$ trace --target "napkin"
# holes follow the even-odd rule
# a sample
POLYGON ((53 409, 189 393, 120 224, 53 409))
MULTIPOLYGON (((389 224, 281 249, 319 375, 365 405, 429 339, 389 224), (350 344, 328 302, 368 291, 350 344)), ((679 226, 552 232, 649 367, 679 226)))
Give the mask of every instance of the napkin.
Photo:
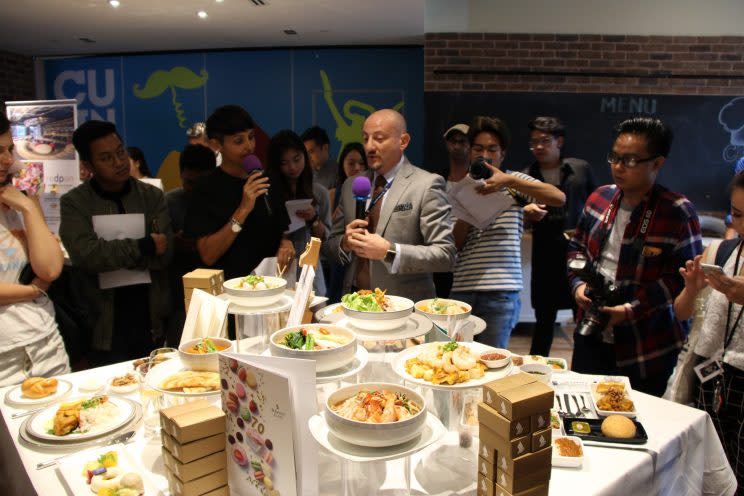
POLYGON ((191 298, 185 323, 181 339, 181 344, 191 340, 206 337, 226 337, 226 324, 229 302, 219 298, 199 289, 194 289, 191 298))

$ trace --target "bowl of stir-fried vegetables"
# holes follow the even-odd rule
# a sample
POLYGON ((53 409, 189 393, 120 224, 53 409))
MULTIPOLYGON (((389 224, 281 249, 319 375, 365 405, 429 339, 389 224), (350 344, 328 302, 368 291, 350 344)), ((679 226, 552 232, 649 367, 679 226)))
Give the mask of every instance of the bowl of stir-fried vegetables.
POLYGON ((233 344, 229 339, 217 337, 206 337, 191 340, 181 343, 178 349, 179 358, 187 369, 201 371, 219 371, 218 352, 223 351, 233 351, 233 344))
POLYGON ((323 324, 306 324, 298 326, 285 328, 275 332, 270 338, 269 346, 272 356, 315 360, 317 372, 324 372, 341 368, 347 365, 353 361, 356 353, 357 345, 356 337, 351 331, 339 326, 323 324))
POLYGON ((384 290, 377 288, 373 291, 367 290, 360 290, 356 292, 344 295, 341 302, 344 315, 348 318, 351 325, 357 328, 370 331, 384 331, 398 328, 404 326, 413 310, 413 302, 409 299, 397 296, 386 295, 384 290))
POLYGON ((267 306, 272 304, 279 300, 286 289, 287 281, 279 277, 248 275, 248 276, 235 278, 228 280, 223 283, 224 290, 235 303, 244 306, 267 306))

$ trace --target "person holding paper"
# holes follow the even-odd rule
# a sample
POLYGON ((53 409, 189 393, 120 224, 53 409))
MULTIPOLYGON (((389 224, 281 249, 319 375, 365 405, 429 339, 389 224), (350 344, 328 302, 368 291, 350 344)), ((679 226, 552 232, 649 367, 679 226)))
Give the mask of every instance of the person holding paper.
POLYGON ((295 255, 294 246, 286 233, 289 221, 284 203, 276 187, 272 186, 278 179, 264 175, 260 171, 248 172, 242 167, 243 160, 255 151, 255 124, 248 111, 236 105, 228 105, 216 109, 207 119, 207 132, 211 145, 222 155, 222 163, 198 183, 194 191, 193 200, 187 210, 183 235, 196 239, 196 245, 202 262, 209 267, 223 269, 226 280, 250 274, 263 259, 276 256, 279 264, 283 267, 288 266, 295 255))
POLYGON ((454 269, 453 285, 450 297, 471 304, 474 314, 484 319, 487 324, 486 330, 476 337, 480 342, 506 349, 511 331, 518 321, 520 306, 520 292, 522 288, 522 273, 520 248, 523 229, 522 206, 527 203, 539 203, 561 207, 565 202, 565 195, 555 186, 541 182, 523 173, 510 171, 504 172, 500 169, 510 142, 510 135, 506 124, 498 118, 480 116, 475 118, 469 129, 470 155, 471 162, 480 161, 492 175, 481 184, 472 183, 473 165, 468 176, 461 179, 471 191, 463 191, 459 198, 468 198, 473 189, 480 195, 487 195, 480 200, 471 200, 461 206, 465 215, 458 219, 454 228, 454 237, 459 253, 454 269), (497 203, 501 206, 486 223, 483 227, 474 226, 462 217, 476 217, 487 208, 487 203, 497 203))
POLYGON ((537 117, 529 123, 529 147, 535 159, 534 163, 522 172, 557 187, 566 194, 566 204, 561 208, 532 203, 524 207, 525 219, 532 224, 533 243, 532 247, 531 300, 536 319, 530 354, 549 356, 552 343, 556 317, 559 309, 576 309, 568 281, 566 267, 566 253, 568 241, 565 233, 574 229, 587 198, 596 189, 589 164, 583 160, 563 156, 565 127, 557 117, 537 117), (545 281, 554 281, 549 286, 545 281))
MULTIPOLYGON (((331 227, 330 201, 328 190, 319 183, 314 181, 307 150, 299 136, 291 130, 282 130, 272 137, 268 146, 267 161, 267 171, 279 179, 290 218, 297 217, 301 222, 298 229, 290 229, 290 237, 297 253, 302 253, 312 236, 324 241, 328 237, 331 227), (303 206, 293 211, 293 204, 303 206), (302 204, 296 200, 306 200, 302 204)), ((317 296, 326 296, 326 286, 322 264, 320 260, 315 273, 314 288, 317 296)))
POLYGON ((366 119, 363 129, 363 142, 370 170, 365 173, 373 185, 366 219, 355 219, 356 205, 352 189, 352 181, 346 181, 341 190, 340 211, 328 243, 330 256, 345 265, 350 265, 344 280, 344 292, 350 292, 353 288, 364 289, 385 288, 388 294, 405 296, 415 301, 435 297, 432 272, 450 270, 455 255, 450 208, 445 195, 443 178, 412 165, 403 154, 411 139, 406 129, 406 122, 401 114, 391 109, 384 109, 373 113, 366 119))
POLYGON ((10 184, 11 168, 15 162, 13 154, 14 146, 9 122, 5 114, 0 113, 0 268, 0 354, 0 387, 8 386, 21 383, 30 376, 50 377, 70 372, 67 353, 56 322, 53 304, 46 294, 51 282, 60 275, 63 263, 63 255, 59 244, 47 227, 38 202, 22 193, 10 184))
POLYGON ((83 273, 83 293, 96 314, 96 323, 93 330, 91 361, 95 366, 145 356, 155 347, 162 345, 166 319, 170 308, 167 268, 173 249, 170 220, 164 195, 161 190, 131 177, 129 157, 115 126, 108 122, 93 120, 80 125, 73 134, 73 143, 84 166, 92 172, 92 178, 62 196, 60 235, 74 267, 83 273))

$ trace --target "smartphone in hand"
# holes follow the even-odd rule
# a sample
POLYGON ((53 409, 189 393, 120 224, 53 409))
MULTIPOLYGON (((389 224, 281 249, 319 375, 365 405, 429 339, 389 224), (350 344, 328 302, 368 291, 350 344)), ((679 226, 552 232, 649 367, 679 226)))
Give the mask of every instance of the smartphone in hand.
POLYGON ((701 263, 700 266, 702 271, 706 274, 713 274, 715 273, 723 275, 724 273, 723 268, 720 266, 712 264, 701 263))

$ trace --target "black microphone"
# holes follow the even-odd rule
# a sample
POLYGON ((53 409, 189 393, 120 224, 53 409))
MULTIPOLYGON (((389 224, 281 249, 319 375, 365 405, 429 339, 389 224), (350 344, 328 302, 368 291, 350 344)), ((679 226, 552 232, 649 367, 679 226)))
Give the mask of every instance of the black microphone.
MULTIPOLYGON (((243 161, 242 163, 244 170, 250 174, 256 173, 263 173, 263 168, 259 159, 254 155, 248 155, 243 161)), ((269 216, 273 216, 273 212, 271 208, 268 200, 269 194, 268 190, 263 196, 264 203, 269 216)))
POLYGON ((371 180, 365 176, 359 176, 354 179, 352 183, 352 190, 354 197, 356 206, 355 213, 355 219, 366 219, 367 201, 372 189, 371 180))

